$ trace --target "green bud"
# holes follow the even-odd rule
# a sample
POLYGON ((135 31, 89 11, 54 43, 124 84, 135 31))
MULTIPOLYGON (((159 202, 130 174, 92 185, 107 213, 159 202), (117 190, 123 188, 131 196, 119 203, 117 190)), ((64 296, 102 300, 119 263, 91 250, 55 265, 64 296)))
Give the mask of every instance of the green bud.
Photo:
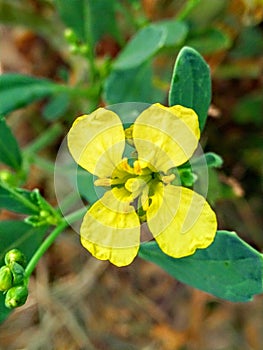
POLYGON ((18 285, 23 283, 24 281, 24 273, 25 271, 23 267, 19 264, 15 262, 12 262, 9 266, 12 273, 13 279, 13 285, 18 285))
POLYGON ((5 261, 6 265, 10 265, 13 262, 15 262, 19 264, 23 267, 25 268, 27 264, 27 260, 25 256, 20 250, 16 249, 11 249, 13 250, 8 251, 5 256, 5 261))
POLYGON ((77 39, 76 35, 72 29, 68 28, 66 30, 65 28, 64 35, 64 36, 68 43, 74 43, 78 40, 77 39))
POLYGON ((0 291, 5 291, 12 287, 13 283, 13 276, 11 271, 9 267, 7 266, 2 266, 0 270, 0 291))
POLYGON ((19 286, 16 286, 9 289, 6 294, 5 301, 5 306, 11 309, 14 308, 21 306, 26 302, 28 295, 28 290, 27 286, 23 285, 19 286))
POLYGON ((81 45, 79 48, 79 54, 84 55, 84 56, 89 52, 89 48, 88 45, 81 45))

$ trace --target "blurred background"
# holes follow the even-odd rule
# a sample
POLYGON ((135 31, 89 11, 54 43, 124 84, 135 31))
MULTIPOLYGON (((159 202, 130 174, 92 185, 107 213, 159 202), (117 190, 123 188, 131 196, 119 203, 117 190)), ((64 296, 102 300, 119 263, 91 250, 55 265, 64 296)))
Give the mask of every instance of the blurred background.
MULTIPOLYGON (((187 32, 179 41, 164 48, 153 57, 151 63, 151 78, 155 97, 167 104, 167 97, 174 61, 181 47, 185 45, 192 46, 202 54, 211 67, 213 96, 206 127, 201 140, 204 150, 216 152, 224 158, 224 164, 220 170, 211 170, 208 197, 217 214, 220 228, 235 231, 246 241, 259 251, 263 250, 263 193, 263 0, 202 0, 198 1, 168 0, 109 0, 111 8, 103 7, 107 2, 101 0, 94 23, 99 33, 94 44, 94 60, 98 68, 99 76, 92 78, 85 57, 65 31, 70 26, 69 15, 64 12, 63 1, 35 0, 8 1, 0 0, 0 73, 16 72, 46 78, 71 86, 79 85, 98 88, 95 98, 85 98, 85 94, 80 96, 66 96, 54 105, 47 99, 32 103, 11 113, 7 118, 21 146, 26 145, 53 123, 60 123, 64 132, 39 155, 48 162, 54 163, 59 145, 75 117, 100 105, 118 102, 111 92, 118 81, 111 63, 130 39, 143 27, 161 20, 175 18, 187 23, 187 32)), ((23 307, 16 309, 0 327, 0 349, 27 349, 148 350, 261 350, 263 342, 263 296, 258 296, 251 302, 244 304, 224 301, 180 283, 153 264, 137 258, 131 266, 118 268, 92 258, 80 245, 78 235, 69 230, 60 236, 41 260, 30 283, 30 294, 27 303, 23 307)), ((40 163, 32 166, 25 188, 32 189, 37 187, 49 202, 56 205, 52 172, 40 163)), ((17 216, 3 210, 0 214, 1 220, 12 219, 17 216)), ((120 98, 125 102, 125 93, 120 98)), ((150 102, 146 98, 141 102, 150 102)), ((76 6, 83 2, 76 1, 76 6)))

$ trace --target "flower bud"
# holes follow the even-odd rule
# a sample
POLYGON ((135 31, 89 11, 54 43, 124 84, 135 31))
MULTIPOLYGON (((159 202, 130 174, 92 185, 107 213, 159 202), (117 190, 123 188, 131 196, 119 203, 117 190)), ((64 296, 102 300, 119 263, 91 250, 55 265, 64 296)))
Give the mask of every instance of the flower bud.
POLYGON ((9 267, 7 266, 2 266, 0 270, 0 291, 5 291, 12 287, 13 283, 13 276, 11 271, 9 267))
POLYGON ((13 285, 18 285, 23 283, 24 281, 24 268, 19 264, 15 262, 12 262, 9 266, 12 273, 13 279, 13 285))
POLYGON ((5 301, 5 306, 11 309, 14 308, 21 306, 26 302, 28 295, 28 290, 27 286, 23 285, 19 286, 16 286, 9 289, 6 294, 5 301))
POLYGON ((15 262, 19 264, 24 268, 25 268, 27 264, 27 260, 25 256, 20 250, 16 249, 11 249, 13 250, 8 251, 5 256, 5 262, 7 266, 13 262, 15 262))

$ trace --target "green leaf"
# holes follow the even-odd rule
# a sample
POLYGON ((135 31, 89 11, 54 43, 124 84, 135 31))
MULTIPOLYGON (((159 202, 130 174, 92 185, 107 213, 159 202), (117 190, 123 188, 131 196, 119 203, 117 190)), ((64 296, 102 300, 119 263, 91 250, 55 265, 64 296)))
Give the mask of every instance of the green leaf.
POLYGON ((118 56, 113 66, 114 70, 124 70, 133 69, 136 67, 140 66, 154 56, 155 53, 159 51, 159 49, 163 47, 166 37, 166 32, 162 26, 150 26, 143 28, 135 34, 135 35, 128 43, 118 56))
POLYGON ((66 93, 60 93, 60 94, 53 96, 43 109, 43 115, 46 120, 51 121, 57 120, 60 117, 64 114, 67 109, 69 105, 70 100, 69 99, 69 95, 66 93))
POLYGON ((232 42, 229 36, 220 30, 219 29, 211 28, 202 34, 198 33, 197 33, 195 37, 190 38, 186 41, 187 45, 199 51, 200 53, 208 55, 209 54, 213 54, 220 51, 226 50, 231 46, 232 42))
POLYGON ((119 32, 116 19, 115 8, 116 0, 89 0, 90 8, 90 17, 92 34, 94 43, 98 42, 100 39, 106 36, 111 35, 119 41, 119 32), (103 15, 103 21, 101 19, 103 15))
POLYGON ((113 70, 110 75, 105 82, 104 89, 104 98, 107 104, 110 104, 126 102, 139 102, 152 103, 163 100, 165 94, 164 92, 153 87, 152 80, 152 68, 148 63, 139 67, 127 70, 113 70))
POLYGON ((0 161, 4 163, 12 168, 16 170, 20 169, 22 163, 22 159, 19 147, 17 142, 10 129, 7 125, 5 121, 5 119, 0 117, 0 161))
POLYGON ((161 251, 156 242, 143 243, 140 248, 139 255, 144 259, 153 262, 161 267, 172 276, 182 282, 220 298, 234 302, 245 302, 251 300, 253 296, 262 292, 262 280, 263 266, 262 255, 237 236, 234 232, 222 231, 218 231, 214 242, 206 249, 199 249, 194 255, 183 258, 177 259, 168 256, 161 251))
POLYGON ((50 81, 45 79, 37 78, 29 76, 18 74, 11 74, 6 74, 0 75, 0 114, 6 114, 14 110, 22 107, 32 102, 48 96, 52 95, 58 86, 50 81))
POLYGON ((163 46, 167 46, 168 47, 181 45, 185 39, 188 33, 188 27, 186 23, 182 21, 178 21, 173 19, 171 20, 165 20, 153 23, 148 27, 158 28, 162 29, 166 34, 165 39, 163 46))
POLYGON ((213 167, 217 168, 222 166, 223 162, 223 160, 220 156, 215 153, 211 152, 207 152, 209 153, 206 153, 201 156, 194 158, 191 159, 191 167, 196 168, 205 167, 213 167))
POLYGON ((7 318, 11 311, 11 310, 5 307, 5 295, 2 293, 0 293, 0 324, 7 318))
POLYGON ((79 39, 85 42, 87 35, 86 30, 86 26, 90 24, 87 23, 85 14, 86 14, 87 5, 87 1, 85 0, 63 1, 65 0, 56 0, 54 1, 60 16, 64 23, 75 32, 79 39))
MULTIPOLYGON (((17 248, 23 252, 26 256, 28 261, 30 260, 34 253, 41 243, 47 229, 47 226, 43 226, 39 228, 32 228, 32 226, 25 223, 21 221, 0 221, 0 266, 4 265, 4 257, 6 252, 13 248, 17 248)), ((0 323, 2 323, 10 313, 10 309, 6 308, 4 303, 5 301, 5 297, 3 293, 0 293, 0 323)))
POLYGON ((198 116, 199 120, 200 129, 203 130, 207 118, 207 114, 211 99, 211 84, 210 71, 209 67, 199 53, 190 47, 184 47, 179 53, 175 63, 169 94, 169 105, 172 106, 178 104, 194 109, 198 116))
POLYGON ((0 209, 2 208, 19 213, 30 215, 38 214, 39 210, 38 205, 34 201, 34 197, 32 196, 32 192, 24 189, 10 187, 4 183, 0 183, 0 209))
POLYGON ((115 0, 77 0, 71 1, 55 0, 55 4, 62 20, 65 24, 67 26, 72 29, 81 41, 85 43, 90 43, 92 46, 104 36, 110 34, 118 39, 118 32, 115 15, 115 0))

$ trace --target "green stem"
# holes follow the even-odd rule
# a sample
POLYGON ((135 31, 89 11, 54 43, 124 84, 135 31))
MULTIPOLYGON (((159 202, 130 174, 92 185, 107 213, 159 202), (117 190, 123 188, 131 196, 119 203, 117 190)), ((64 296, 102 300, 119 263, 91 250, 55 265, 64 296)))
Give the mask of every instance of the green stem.
POLYGON ((183 20, 188 17, 188 16, 190 13, 194 8, 196 6, 199 4, 200 0, 188 0, 187 2, 180 12, 178 13, 177 18, 179 20, 183 20))
POLYGON ((29 262, 25 270, 25 279, 27 279, 27 281, 34 270, 37 264, 40 259, 58 236, 61 234, 64 229, 83 217, 87 210, 86 206, 85 208, 81 208, 81 209, 70 214, 62 219, 60 223, 49 235, 43 242, 33 256, 29 262))
POLYGON ((96 82, 97 70, 95 63, 94 54, 94 41, 91 24, 92 23, 90 3, 89 0, 86 5, 85 7, 84 5, 84 12, 85 10, 84 16, 86 19, 85 27, 86 39, 88 47, 87 58, 89 62, 90 70, 90 81, 91 85, 96 82))

